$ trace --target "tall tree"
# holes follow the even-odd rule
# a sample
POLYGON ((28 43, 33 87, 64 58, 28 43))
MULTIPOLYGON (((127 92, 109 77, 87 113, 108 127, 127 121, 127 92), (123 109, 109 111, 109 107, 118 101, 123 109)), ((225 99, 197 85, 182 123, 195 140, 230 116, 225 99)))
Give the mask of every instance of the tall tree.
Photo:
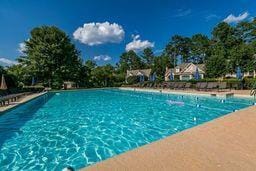
POLYGON ((225 58, 225 51, 223 46, 220 45, 216 46, 213 48, 211 56, 210 55, 206 62, 206 71, 207 77, 214 78, 220 77, 224 75, 226 73, 227 61, 225 58))
POLYGON ((93 83, 95 87, 104 87, 113 86, 114 84, 114 67, 112 65, 108 64, 104 66, 99 66, 95 68, 92 72, 93 83))
POLYGON ((147 48, 143 50, 142 58, 144 63, 146 64, 144 65, 148 68, 151 68, 154 61, 154 54, 151 48, 147 48))
POLYGON ((62 31, 56 27, 52 26, 43 26, 35 28, 31 31, 31 36, 25 43, 26 50, 24 51, 25 55, 19 59, 20 62, 28 67, 30 72, 29 73, 31 76, 35 76, 41 81, 50 85, 51 86, 60 87, 64 80, 77 81, 79 72, 77 71, 80 69, 82 62, 81 63, 80 53, 76 50, 75 46, 71 42, 68 36, 62 31))
POLYGON ((231 72, 235 72, 236 67, 239 66, 241 69, 242 67, 243 72, 252 71, 256 69, 256 68, 253 67, 254 56, 254 52, 252 47, 244 43, 241 44, 231 49, 230 54, 232 58, 230 60, 230 68, 232 68, 231 72))
POLYGON ((145 67, 145 66, 141 59, 135 52, 131 50, 132 51, 124 52, 120 57, 119 66, 118 66, 122 73, 126 73, 127 70, 141 69, 145 67))
POLYGON ((205 60, 209 54, 209 51, 210 41, 207 36, 200 34, 195 34, 197 35, 193 35, 191 39, 192 44, 191 45, 191 56, 190 58, 192 62, 197 63, 204 63, 205 60))
POLYGON ((183 60, 183 61, 187 62, 189 57, 190 57, 191 47, 191 39, 187 37, 185 37, 178 35, 174 35, 171 39, 171 40, 167 45, 165 48, 165 55, 169 56, 175 65, 176 63, 176 59, 178 56, 182 56, 183 60))
POLYGON ((153 65, 152 70, 152 72, 156 72, 156 74, 158 78, 158 79, 163 80, 164 80, 165 70, 166 72, 166 67, 170 68, 173 67, 173 66, 170 60, 169 56, 163 55, 157 57, 156 58, 155 56, 153 65))
POLYGON ((221 22, 213 29, 212 34, 213 37, 212 38, 214 42, 220 44, 225 47, 226 50, 230 50, 233 47, 241 43, 241 39, 240 39, 235 36, 235 29, 231 26, 228 24, 224 22, 221 22))
MULTIPOLYGON (((210 50, 211 52, 211 56, 217 56, 219 57, 214 59, 220 59, 217 61, 223 61, 226 66, 225 65, 225 70, 223 69, 221 70, 225 71, 225 72, 221 74, 227 73, 234 72, 235 68, 233 63, 234 59, 234 57, 232 53, 232 49, 234 49, 241 45, 243 43, 242 39, 236 36, 236 32, 235 28, 228 24, 224 22, 221 22, 213 29, 212 34, 212 39, 213 43, 210 50)), ((216 74, 216 76, 219 76, 219 74, 216 74)), ((219 73, 217 70, 216 73, 219 73)), ((220 65, 223 66, 223 65, 224 64, 220 65)), ((218 66, 215 67, 218 68, 218 66)), ((213 59, 212 57, 211 60, 213 59)))
POLYGON ((254 41, 256 41, 256 18, 251 21, 252 22, 247 21, 243 21, 237 24, 235 28, 235 36, 238 38, 236 39, 240 39, 245 43, 250 43, 254 41))

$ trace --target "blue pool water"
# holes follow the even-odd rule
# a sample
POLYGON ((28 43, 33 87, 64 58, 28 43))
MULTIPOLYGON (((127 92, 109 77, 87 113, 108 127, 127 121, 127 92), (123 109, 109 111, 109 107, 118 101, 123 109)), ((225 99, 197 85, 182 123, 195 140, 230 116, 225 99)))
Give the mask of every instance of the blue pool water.
POLYGON ((220 98, 199 96, 198 99, 194 96, 188 95, 171 95, 156 93, 146 93, 129 91, 125 91, 114 89, 107 89, 103 90, 94 90, 74 91, 54 93, 49 93, 14 109, 0 116, 0 170, 60 170, 68 164, 76 168, 84 167, 124 152, 160 139, 194 126, 232 112, 252 105, 252 100, 239 98, 229 98, 224 101, 220 98))

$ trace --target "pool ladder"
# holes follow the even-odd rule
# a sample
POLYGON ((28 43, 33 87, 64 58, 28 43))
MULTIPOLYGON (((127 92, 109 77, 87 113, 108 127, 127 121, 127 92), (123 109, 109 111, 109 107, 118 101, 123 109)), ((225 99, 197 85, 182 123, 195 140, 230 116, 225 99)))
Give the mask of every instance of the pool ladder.
POLYGON ((253 96, 254 96, 254 105, 256 105, 256 88, 255 87, 251 90, 250 95, 253 96))

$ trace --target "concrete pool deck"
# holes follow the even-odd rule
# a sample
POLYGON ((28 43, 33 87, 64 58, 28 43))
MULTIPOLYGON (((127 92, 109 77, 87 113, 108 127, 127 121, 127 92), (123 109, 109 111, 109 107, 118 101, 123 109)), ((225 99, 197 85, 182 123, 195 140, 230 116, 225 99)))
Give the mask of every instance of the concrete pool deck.
POLYGON ((15 102, 10 102, 10 104, 5 106, 1 106, 0 109, 0 115, 3 111, 4 112, 13 108, 21 104, 26 103, 26 102, 31 100, 42 95, 46 93, 47 92, 42 92, 44 93, 34 93, 21 98, 17 101, 15 102))
POLYGON ((149 88, 139 88, 125 87, 121 87, 120 90, 138 91, 147 92, 158 92, 170 94, 180 94, 197 95, 202 95, 206 96, 215 95, 220 97, 224 97, 228 95, 233 95, 236 97, 245 97, 254 98, 250 96, 250 90, 235 90, 217 91, 199 91, 194 89, 180 90, 167 89, 149 88))
MULTIPOLYGON (((141 171, 146 170, 208 170, 255 170, 256 166, 256 106, 252 106, 213 120, 171 136, 127 152, 85 168, 80 170, 97 171, 101 170, 108 171, 137 170, 141 171)), ((236 91, 235 96, 249 97, 249 91, 236 91)))
POLYGON ((216 119, 206 123, 184 131, 166 138, 141 147, 134 150, 130 151, 96 164, 83 169, 82 170, 94 171, 99 170, 110 171, 119 170, 202 170, 255 170, 256 166, 256 106, 252 106, 250 107, 216 119))

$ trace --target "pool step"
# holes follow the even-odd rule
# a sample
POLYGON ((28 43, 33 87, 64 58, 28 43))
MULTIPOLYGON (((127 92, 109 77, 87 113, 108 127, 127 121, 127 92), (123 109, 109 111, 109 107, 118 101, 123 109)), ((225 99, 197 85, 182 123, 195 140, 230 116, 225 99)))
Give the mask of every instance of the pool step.
POLYGON ((212 96, 217 97, 215 96, 221 97, 225 97, 226 98, 235 96, 234 95, 234 93, 228 92, 224 92, 222 93, 211 93, 210 96, 212 96))

